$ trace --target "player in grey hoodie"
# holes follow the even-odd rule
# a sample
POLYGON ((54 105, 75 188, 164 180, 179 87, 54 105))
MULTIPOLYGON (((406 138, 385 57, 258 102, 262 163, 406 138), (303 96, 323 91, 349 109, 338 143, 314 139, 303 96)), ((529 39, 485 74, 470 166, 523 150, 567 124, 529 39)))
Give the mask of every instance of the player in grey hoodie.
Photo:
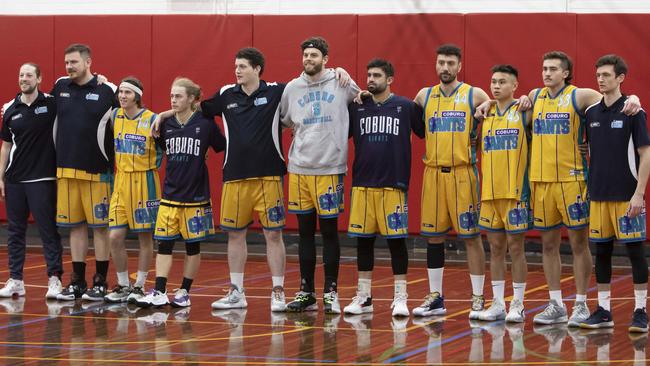
POLYGON ((347 171, 347 151, 349 118, 347 106, 359 92, 359 88, 353 81, 345 87, 341 87, 335 77, 335 72, 324 68, 328 60, 328 44, 322 37, 312 37, 301 43, 304 72, 287 84, 280 103, 280 116, 283 126, 293 128, 294 138, 289 151, 289 189, 288 212, 297 214, 299 231, 299 256, 301 275, 301 287, 294 300, 287 305, 287 311, 304 311, 317 310, 314 282, 316 260, 315 237, 317 217, 323 239, 323 257, 325 277, 324 290, 324 309, 326 313, 340 313, 337 289, 340 250, 337 230, 339 213, 343 208, 343 176, 347 171))

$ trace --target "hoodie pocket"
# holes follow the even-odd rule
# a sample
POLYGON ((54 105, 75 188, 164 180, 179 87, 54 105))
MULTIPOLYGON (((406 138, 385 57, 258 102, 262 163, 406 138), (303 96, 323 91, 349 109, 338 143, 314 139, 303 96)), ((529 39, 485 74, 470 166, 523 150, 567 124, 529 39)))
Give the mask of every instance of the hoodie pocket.
POLYGON ((342 150, 337 144, 335 139, 331 131, 322 129, 311 129, 303 134, 301 138, 294 140, 294 144, 295 150, 293 155, 294 163, 298 166, 310 168, 331 167, 336 165, 342 150))

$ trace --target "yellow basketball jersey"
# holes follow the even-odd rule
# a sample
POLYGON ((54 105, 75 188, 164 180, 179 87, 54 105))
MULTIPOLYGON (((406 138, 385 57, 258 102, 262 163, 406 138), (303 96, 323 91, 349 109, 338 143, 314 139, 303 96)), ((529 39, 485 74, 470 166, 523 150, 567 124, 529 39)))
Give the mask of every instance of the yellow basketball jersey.
POLYGON ((530 194, 527 172, 528 156, 528 136, 525 125, 526 123, 525 114, 519 111, 514 102, 502 113, 496 105, 492 106, 487 116, 482 123, 481 156, 482 185, 481 196, 482 200, 509 199, 516 199, 520 201, 527 201, 530 194))
POLYGON ((156 116, 151 110, 144 109, 137 115, 131 118, 126 115, 121 107, 114 111, 112 115, 114 138, 115 158, 117 171, 126 172, 145 171, 159 168, 162 160, 162 150, 156 145, 154 140, 150 133, 151 124, 156 116))
POLYGON ((473 88, 467 84, 461 82, 449 96, 445 95, 438 84, 428 89, 425 101, 426 147, 426 154, 423 160, 426 165, 434 167, 447 167, 467 165, 476 163, 476 152, 469 141, 476 136, 477 123, 473 117, 474 112, 473 103, 473 88))
POLYGON ((534 98, 530 172, 530 180, 538 182, 554 182, 585 181, 587 173, 587 166, 585 158, 579 153, 578 145, 584 142, 585 136, 585 123, 584 119, 577 110, 575 95, 577 88, 572 85, 567 85, 555 96, 550 96, 548 88, 538 89, 534 98))

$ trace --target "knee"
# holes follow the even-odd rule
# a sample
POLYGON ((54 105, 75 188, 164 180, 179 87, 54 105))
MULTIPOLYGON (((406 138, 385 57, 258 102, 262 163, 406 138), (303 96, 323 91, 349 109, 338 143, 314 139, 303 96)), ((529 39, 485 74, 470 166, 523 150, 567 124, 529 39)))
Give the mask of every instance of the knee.
POLYGON ((190 243, 186 243, 186 254, 188 257, 191 256, 199 255, 200 253, 200 242, 194 242, 190 243))
POLYGON ((160 240, 162 241, 158 241, 158 254, 163 255, 172 255, 174 244, 175 242, 172 240, 160 240))
POLYGON ((507 253, 507 243, 499 242, 500 243, 495 243, 491 242, 490 245, 490 251, 492 256, 495 257, 505 257, 506 251, 507 253))
POLYGON ((558 242, 546 242, 548 243, 543 243, 543 255, 555 255, 559 256, 559 251, 560 243, 558 242))
POLYGON ((282 231, 280 230, 265 230, 264 233, 266 240, 268 246, 283 246, 283 242, 282 231))
POLYGON ((468 238, 464 240, 464 243, 467 249, 479 250, 483 250, 483 244, 482 240, 480 236, 472 238, 468 238))
POLYGON ((115 230, 110 230, 109 233, 108 237, 111 245, 113 246, 123 244, 124 240, 123 236, 120 229, 113 229, 115 230))
POLYGON ((613 241, 609 241, 609 242, 598 243, 594 246, 596 246, 596 257, 605 257, 609 258, 612 256, 613 250, 613 241))
POLYGON ((588 241, 578 241, 572 244, 572 252, 574 256, 579 255, 587 256, 591 256, 590 247, 589 249, 588 241))

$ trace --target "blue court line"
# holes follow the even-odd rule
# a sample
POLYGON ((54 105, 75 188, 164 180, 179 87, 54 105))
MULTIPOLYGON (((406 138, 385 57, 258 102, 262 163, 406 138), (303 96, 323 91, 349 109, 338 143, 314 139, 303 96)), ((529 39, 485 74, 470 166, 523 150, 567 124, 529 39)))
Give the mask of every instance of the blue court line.
MULTIPOLYGON (((7 325, 0 326, 0 330, 19 326, 23 326, 39 322, 48 320, 53 318, 50 316, 46 316, 44 317, 38 318, 21 322, 11 323, 7 325)), ((81 315, 92 311, 98 309, 106 308, 113 304, 104 303, 107 305, 98 306, 70 313, 67 315, 72 316, 81 315)), ((21 315, 20 313, 10 314, 12 313, 3 313, 9 315, 21 315)))
MULTIPOLYGON (((433 344, 421 347, 400 355, 387 359, 382 363, 392 363, 402 361, 413 356, 421 353, 433 348, 440 347, 445 344, 449 343, 466 336, 471 335, 471 328, 470 330, 462 332, 454 336, 445 339, 440 342, 433 344)), ((546 307, 546 305, 542 305, 526 311, 525 312, 527 315, 538 311, 546 307)), ((612 284, 622 281, 623 279, 630 278, 632 275, 625 275, 621 276, 610 282, 612 284)), ((587 289, 587 293, 591 292, 597 289, 597 286, 594 286, 587 289)), ((572 294, 564 298, 567 299, 571 299, 575 298, 576 294, 572 294)))
MULTIPOLYGON (((273 357, 259 356, 253 356, 203 353, 172 352, 146 351, 148 353, 152 354, 188 356, 207 357, 219 357, 254 360, 259 359, 273 361, 292 361, 318 363, 334 363, 338 361, 334 360, 324 360, 316 359, 294 358, 273 357)), ((29 345, 7 344, 0 344, 0 346, 9 347, 23 348, 51 349, 66 350, 70 352, 77 351, 108 352, 115 353, 115 352, 124 353, 136 353, 140 354, 144 351, 134 350, 98 348, 76 347, 53 346, 45 345, 29 345)))

